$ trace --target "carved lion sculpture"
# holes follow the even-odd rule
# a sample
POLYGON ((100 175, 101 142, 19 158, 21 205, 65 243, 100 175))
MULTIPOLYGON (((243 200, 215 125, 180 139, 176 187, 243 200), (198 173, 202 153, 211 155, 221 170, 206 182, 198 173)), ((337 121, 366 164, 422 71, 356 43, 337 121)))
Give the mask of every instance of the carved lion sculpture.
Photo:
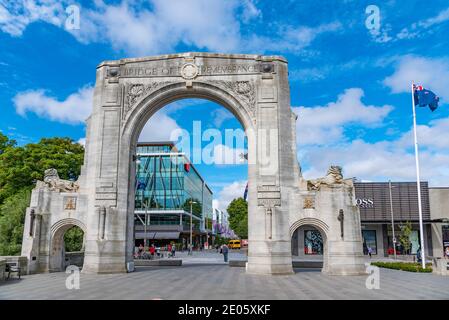
POLYGON ((60 179, 58 173, 55 168, 45 170, 44 175, 44 181, 38 181, 37 186, 39 188, 47 188, 52 191, 65 192, 77 192, 79 188, 78 184, 76 182, 60 179))
POLYGON ((347 181, 343 179, 342 170, 343 169, 339 166, 331 166, 328 170, 327 174, 325 177, 313 180, 309 180, 307 184, 309 190, 319 190, 322 184, 323 185, 348 184, 347 183, 347 181))

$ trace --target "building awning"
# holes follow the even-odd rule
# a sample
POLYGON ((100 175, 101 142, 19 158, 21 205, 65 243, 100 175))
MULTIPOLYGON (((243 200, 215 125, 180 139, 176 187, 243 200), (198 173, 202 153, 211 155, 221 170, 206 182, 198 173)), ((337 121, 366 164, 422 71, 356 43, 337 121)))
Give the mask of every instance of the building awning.
POLYGON ((157 239, 159 240, 164 239, 179 239, 180 232, 147 232, 145 237, 145 232, 136 232, 135 237, 135 239, 142 239, 146 238, 146 239, 150 240, 157 239))

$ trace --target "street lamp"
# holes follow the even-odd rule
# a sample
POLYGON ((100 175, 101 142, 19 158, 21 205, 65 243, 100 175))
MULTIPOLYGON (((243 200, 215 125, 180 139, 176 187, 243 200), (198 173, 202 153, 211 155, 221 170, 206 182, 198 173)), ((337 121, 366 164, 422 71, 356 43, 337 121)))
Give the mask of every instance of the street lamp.
POLYGON ((192 218, 193 214, 192 205, 197 203, 197 202, 190 200, 190 237, 189 250, 188 254, 191 255, 192 253, 192 237, 193 229, 192 231, 193 223, 192 218))
POLYGON ((397 257, 396 248, 396 240, 394 226, 394 217, 393 212, 392 193, 392 189, 393 187, 391 183, 391 180, 389 180, 389 187, 390 205, 391 216, 392 230, 392 237, 394 256, 395 261, 397 257))

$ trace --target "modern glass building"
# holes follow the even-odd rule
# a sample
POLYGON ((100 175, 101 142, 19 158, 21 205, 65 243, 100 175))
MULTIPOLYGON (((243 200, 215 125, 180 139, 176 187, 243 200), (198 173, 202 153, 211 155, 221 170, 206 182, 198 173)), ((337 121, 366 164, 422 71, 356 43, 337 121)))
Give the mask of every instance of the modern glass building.
POLYGON ((212 192, 196 169, 189 161, 183 152, 177 150, 173 142, 152 142, 150 143, 139 143, 137 147, 135 198, 135 242, 137 246, 147 241, 146 245, 154 244, 158 246, 170 243, 176 243, 179 248, 187 248, 190 236, 190 223, 192 219, 193 239, 194 249, 207 244, 212 228, 212 192))

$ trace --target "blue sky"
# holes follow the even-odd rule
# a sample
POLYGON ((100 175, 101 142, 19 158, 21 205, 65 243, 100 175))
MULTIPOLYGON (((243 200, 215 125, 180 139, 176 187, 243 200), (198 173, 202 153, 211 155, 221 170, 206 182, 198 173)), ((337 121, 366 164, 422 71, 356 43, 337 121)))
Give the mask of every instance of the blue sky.
MULTIPOLYGON (((372 181, 396 180, 409 181, 415 178, 413 149, 410 86, 412 79, 440 96, 440 108, 433 113, 426 109, 418 109, 418 124, 423 178, 435 186, 449 186, 449 36, 449 3, 445 0, 434 0, 424 6, 422 1, 279 1, 274 7, 272 1, 155 0, 147 1, 82 1, 30 0, 16 1, 0 0, 0 130, 20 144, 38 141, 41 137, 66 136, 82 142, 85 135, 84 120, 90 112, 92 88, 95 80, 95 68, 103 60, 178 52, 197 51, 268 54, 282 55, 288 58, 292 109, 300 115, 297 124, 298 155, 305 177, 310 178, 324 175, 330 164, 342 164, 345 176, 372 181), (71 4, 80 9, 80 29, 67 28, 68 9, 71 4)), ((175 102, 157 113, 143 132, 143 140, 162 139, 169 136, 169 131, 177 128, 192 129, 192 121, 199 120, 205 128, 215 127, 219 129, 240 128, 240 124, 222 107, 200 99, 175 102)), ((242 195, 246 180, 246 165, 197 165, 211 187, 220 206, 224 207, 233 197, 242 195)))

